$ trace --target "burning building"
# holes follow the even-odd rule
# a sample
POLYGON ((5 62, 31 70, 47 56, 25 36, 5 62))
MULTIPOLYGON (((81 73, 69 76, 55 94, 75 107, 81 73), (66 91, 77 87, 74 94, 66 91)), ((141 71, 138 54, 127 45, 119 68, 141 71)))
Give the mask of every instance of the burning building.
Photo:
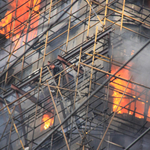
POLYGON ((150 111, 149 98, 150 91, 149 64, 149 55, 150 43, 149 39, 150 27, 150 2, 147 0, 90 0, 81 1, 73 0, 68 1, 56 0, 0 0, 0 117, 0 150, 16 150, 22 149, 27 150, 45 150, 49 149, 54 150, 66 149, 71 150, 79 149, 84 150, 99 149, 114 150, 149 150, 150 111))

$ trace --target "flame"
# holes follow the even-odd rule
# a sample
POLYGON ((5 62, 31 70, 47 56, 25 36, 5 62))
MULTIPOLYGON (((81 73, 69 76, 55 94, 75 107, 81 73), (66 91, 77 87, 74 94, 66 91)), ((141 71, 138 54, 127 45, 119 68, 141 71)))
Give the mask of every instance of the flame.
MULTIPOLYGON (((133 100, 132 98, 131 100, 126 96, 123 97, 119 107, 118 106, 118 110, 117 108, 117 104, 118 105, 123 93, 127 84, 127 82, 123 80, 116 78, 112 83, 111 81, 111 85, 116 89, 113 92, 112 97, 113 95, 113 103, 114 103, 113 107, 113 111, 117 110, 118 112, 116 113, 121 114, 126 114, 133 115, 134 110, 135 111, 138 112, 134 114, 135 116, 136 117, 142 119, 140 118, 144 118, 144 116, 140 114, 144 114, 144 111, 145 103, 141 102, 142 101, 137 101, 140 100, 140 98, 138 98, 139 99, 135 102, 133 102, 125 108, 128 108, 126 109, 120 109, 123 107, 129 103, 129 102, 133 100), (131 111, 127 110, 130 109, 131 111), (139 114, 137 113, 141 113, 139 114)), ((129 80, 129 79, 131 75, 130 76, 130 71, 126 69, 122 69, 117 75, 117 76, 121 76, 121 77, 129 80)), ((135 92, 131 90, 135 88, 133 85, 129 84, 128 89, 127 87, 126 93, 134 94, 133 98, 136 98, 136 93, 133 93, 135 92)), ((112 64, 111 71, 112 69, 111 73, 114 74, 112 73, 116 72, 117 69, 118 68, 113 65, 112 64)), ((142 90, 138 89, 136 90, 140 91, 142 90)), ((150 114, 150 109, 149 111, 149 116, 150 114)), ((144 98, 143 96, 142 98, 144 98)))
MULTIPOLYGON (((11 37, 12 37, 12 33, 13 35, 13 41, 15 41, 14 43, 16 44, 16 42, 15 40, 20 37, 22 31, 24 28, 24 33, 27 33, 27 24, 25 28, 25 25, 27 20, 28 20, 30 13, 30 8, 34 7, 33 11, 32 12, 32 16, 36 17, 31 19, 29 29, 33 29, 34 30, 29 32, 27 41, 32 40, 34 37, 34 35, 37 35, 37 29, 36 31, 34 28, 38 25, 38 21, 35 21, 39 19, 39 15, 38 13, 40 5, 39 4, 41 0, 35 0, 31 1, 25 0, 18 0, 18 2, 16 5, 16 1, 7 0, 10 4, 9 5, 9 9, 6 13, 4 18, 0 21, 0 34, 5 34, 5 35, 7 39, 11 37), (13 29, 14 26, 14 31, 13 29), (17 7, 17 9, 15 8, 17 7), (15 10, 16 9, 16 12, 15 10)), ((23 41, 25 41, 26 37, 26 35, 19 40, 19 43, 17 47, 21 46, 21 42, 23 46, 23 41)))
MULTIPOLYGON (((120 94, 119 91, 122 92, 124 91, 127 84, 127 82, 117 78, 112 82, 111 81, 111 85, 116 89, 117 89, 117 91, 113 91, 112 97, 113 95, 113 100, 114 104, 115 104, 117 105, 113 105, 113 111, 115 111, 117 107, 117 106, 119 103, 120 99, 122 96, 121 92, 120 94), (122 86, 123 85, 125 86, 122 86)), ((118 114, 128 113, 128 111, 129 110, 125 109, 120 110, 122 107, 129 103, 129 100, 124 97, 126 96, 124 96, 121 103, 120 104, 120 105, 117 110, 118 112, 119 110, 118 114)), ((119 74, 116 74, 124 78, 129 79, 130 76, 128 70, 127 70, 124 69, 120 71, 119 74)), ((117 68, 114 67, 116 66, 112 66, 111 70, 112 69, 111 73, 112 72, 113 73, 115 72, 117 68)), ((126 91, 126 92, 130 92, 128 88, 126 91)), ((128 87, 130 88, 130 84, 128 87)))
POLYGON ((46 129, 48 129, 49 127, 53 125, 54 122, 54 117, 53 118, 50 118, 50 116, 48 114, 44 114, 42 120, 44 122, 44 129, 46 130, 46 129), (49 118, 50 118, 50 119, 49 118))

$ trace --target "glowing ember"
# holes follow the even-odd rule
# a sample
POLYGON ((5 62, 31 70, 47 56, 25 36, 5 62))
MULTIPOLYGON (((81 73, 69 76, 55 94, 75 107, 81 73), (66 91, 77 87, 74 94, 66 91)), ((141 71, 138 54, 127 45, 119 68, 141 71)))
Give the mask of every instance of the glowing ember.
MULTIPOLYGON (((128 109, 120 109, 123 107, 129 103, 129 102, 133 100, 132 98, 130 101, 129 97, 125 96, 124 96, 117 111, 119 111, 116 113, 120 114, 127 113, 125 114, 133 115, 134 110, 135 111, 138 112, 134 114, 136 116, 134 117, 140 118, 144 118, 144 116, 140 114, 144 114, 144 111, 145 103, 144 103, 140 101, 137 101, 140 100, 140 98, 136 101, 131 103, 131 104, 126 107, 128 109), (130 109, 131 111, 127 110, 130 109), (139 114, 137 113, 141 113, 139 114)), ((122 98, 122 93, 123 93, 127 84, 127 82, 117 78, 113 81, 115 82, 111 82, 111 85, 116 89, 113 92, 112 97, 113 95, 113 103, 114 103, 113 107, 113 111, 115 111, 117 107, 117 106, 119 103, 121 96, 122 98)), ((128 80, 129 80, 129 79, 131 75, 130 76, 130 71, 126 69, 124 69, 120 71, 117 75, 118 76, 120 76, 128 80)), ((136 95, 137 94, 130 90, 134 89, 136 88, 132 85, 132 87, 131 88, 131 84, 129 84, 128 89, 127 88, 126 93, 128 93, 136 95)), ((111 69, 112 70, 111 73, 113 74, 118 68, 114 66, 112 66, 111 69)), ((135 98, 138 96, 133 96, 133 98, 135 98)), ((138 89, 136 90, 140 91, 140 89, 138 89)), ((142 97, 143 99, 145 98, 143 97, 142 97)), ((149 113, 150 115, 150 110, 149 113)))
POLYGON ((54 118, 50 118, 50 116, 48 114, 44 114, 42 120, 44 122, 44 129, 46 130, 47 129, 54 124, 53 123, 54 123, 54 118), (50 119, 49 119, 50 118, 50 119))
MULTIPOLYGON (((6 13, 4 18, 1 20, 0 25, 0 34, 5 34, 5 35, 7 39, 11 37, 12 37, 12 33, 14 38, 13 37, 14 42, 21 34, 22 30, 24 30, 23 34, 24 33, 27 33, 27 28, 28 24, 26 24, 26 22, 28 19, 30 15, 30 13, 29 9, 34 7, 33 12, 32 10, 32 15, 33 17, 34 15, 34 20, 32 16, 32 19, 31 18, 29 29, 33 29, 38 25, 38 21, 35 21, 39 19, 39 14, 37 13, 40 7, 39 3, 40 3, 41 0, 35 0, 31 1, 25 0, 18 0, 18 2, 16 5, 16 1, 14 1, 8 0, 9 5, 9 9, 6 13), (17 6, 17 10, 15 12, 15 10, 17 6), (13 29, 14 26, 14 31, 13 29), (14 19, 15 18, 17 19, 14 19)), ((28 35, 28 41, 34 38, 35 35, 37 35, 37 30, 32 30, 34 31, 30 31, 28 35)), ((26 37, 26 35, 20 39, 19 43, 17 46, 17 47, 21 46, 21 42, 23 45, 23 41, 25 41, 26 37)), ((16 45, 16 42, 15 43, 16 45)))

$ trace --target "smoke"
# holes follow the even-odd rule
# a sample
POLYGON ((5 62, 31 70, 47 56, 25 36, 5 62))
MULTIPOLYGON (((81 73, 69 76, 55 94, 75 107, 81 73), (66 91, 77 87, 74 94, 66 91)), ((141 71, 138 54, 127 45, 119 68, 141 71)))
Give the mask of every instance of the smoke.
MULTIPOLYGON (((139 85, 136 84, 129 84, 127 91, 127 94, 134 98, 135 98, 139 99, 129 105, 130 110, 132 110, 132 111, 125 110, 120 111, 121 114, 126 113, 130 115, 133 115, 138 118, 144 118, 148 121, 150 121, 150 119, 142 115, 145 115, 149 117, 150 117, 150 110, 149 106, 146 106, 149 101, 148 97, 149 93, 149 90, 144 87, 140 85, 144 85, 145 86, 150 87, 150 80, 149 76, 150 72, 149 67, 150 69, 150 55, 149 51, 150 47, 150 44, 144 48, 125 68, 121 70, 118 74, 119 76, 128 80, 131 78, 131 81, 138 83, 139 85), (134 112, 136 110, 137 113, 133 114, 133 110, 134 112)), ((124 63, 130 59, 139 49, 143 47, 148 40, 148 39, 130 31, 123 29, 120 33, 120 29, 116 29, 112 39, 112 46, 113 44, 112 52, 113 60, 117 61, 123 64, 124 63)), ((115 80, 116 84, 111 83, 118 89, 124 91, 124 87, 128 84, 122 80, 117 79, 115 80), (122 88, 120 86, 116 85, 119 84, 123 85, 122 88)), ((129 25, 128 23, 127 27, 137 32, 142 33, 144 32, 149 33, 149 30, 145 28, 140 28, 134 25, 129 25)), ((129 96, 128 99, 123 99, 120 106, 124 106, 128 104, 132 100, 129 96)), ((113 102, 117 101, 118 104, 119 100, 120 99, 115 98, 114 97, 113 102)), ((119 95, 118 91, 115 95, 121 96, 121 94, 119 95)), ((112 65, 111 69, 113 69, 110 71, 114 71, 113 68, 114 68, 112 65)), ((118 68, 120 67, 115 67, 118 68)))
MULTIPOLYGON (((127 30, 123 30, 121 34, 115 41, 113 39, 113 45, 115 45, 117 46, 112 49, 113 59, 122 63, 124 63, 132 57, 132 55, 136 53, 147 41, 147 39, 138 35, 127 30), (118 47, 117 42, 117 40, 118 42, 120 38, 121 43, 118 47)), ((149 76, 150 72, 149 67, 150 69, 150 54, 149 52, 150 46, 149 44, 146 48, 145 47, 141 53, 140 53, 127 65, 130 71, 130 76, 132 76, 132 80, 141 84, 143 84, 150 87, 150 80, 149 76)), ((130 28, 134 28, 134 30, 138 30, 136 26, 131 26, 130 24, 130 28)), ((117 34, 121 31, 117 30, 116 31, 117 34)), ((149 32, 148 30, 147 34, 149 32)))

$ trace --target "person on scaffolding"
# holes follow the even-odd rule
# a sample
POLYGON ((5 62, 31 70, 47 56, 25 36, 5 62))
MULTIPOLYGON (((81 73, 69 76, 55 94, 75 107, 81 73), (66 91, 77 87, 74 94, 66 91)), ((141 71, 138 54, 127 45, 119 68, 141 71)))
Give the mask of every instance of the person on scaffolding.
MULTIPOLYGON (((57 65, 55 65, 49 61, 48 62, 48 66, 51 71, 52 69, 52 75, 54 76, 60 72, 61 72, 61 68, 57 65)), ((59 76, 58 74, 55 78, 55 81, 58 86, 59 76)))

